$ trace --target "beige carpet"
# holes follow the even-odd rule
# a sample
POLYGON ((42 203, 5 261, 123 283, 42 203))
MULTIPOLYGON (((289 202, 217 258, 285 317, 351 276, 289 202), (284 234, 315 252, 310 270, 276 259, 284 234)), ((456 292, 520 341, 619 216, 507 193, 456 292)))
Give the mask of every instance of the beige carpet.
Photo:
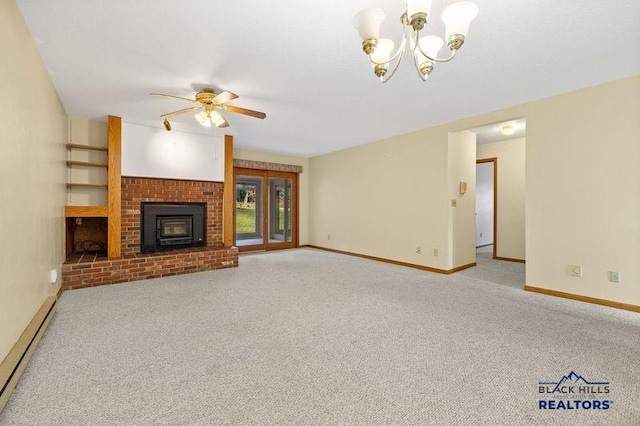
MULTIPOLYGON (((640 315, 531 293, 461 274, 447 276, 305 248, 240 257, 240 268, 64 292, 57 313, 16 390, 0 418, 1 425, 287 425, 383 425, 390 424, 421 425, 640 425, 640 315), (578 380, 572 371, 588 381, 607 381, 610 392, 597 398, 612 401, 609 410, 575 409, 539 410, 539 381, 578 380)), ((544 399, 561 399, 556 393, 544 399)))

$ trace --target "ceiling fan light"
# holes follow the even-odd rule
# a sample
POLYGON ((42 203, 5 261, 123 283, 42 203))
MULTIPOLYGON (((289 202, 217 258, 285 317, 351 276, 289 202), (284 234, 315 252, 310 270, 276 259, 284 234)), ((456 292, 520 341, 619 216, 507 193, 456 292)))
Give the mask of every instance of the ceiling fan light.
POLYGON ((354 17, 352 22, 354 26, 359 33, 362 40, 374 39, 378 39, 381 25, 385 18, 385 14, 381 9, 375 8, 366 8, 357 13, 354 17))
POLYGON ((478 8, 475 4, 468 1, 464 1, 455 3, 447 7, 442 13, 441 17, 446 26, 446 39, 448 40, 453 35, 461 35, 466 37, 470 23, 478 14, 478 8))
POLYGON ((209 116, 206 112, 207 111, 202 111, 199 113, 195 114, 194 118, 203 126, 206 127, 211 127, 211 122, 209 116))
POLYGON ((210 117, 211 122, 217 127, 225 123, 225 119, 216 111, 212 111, 210 117))

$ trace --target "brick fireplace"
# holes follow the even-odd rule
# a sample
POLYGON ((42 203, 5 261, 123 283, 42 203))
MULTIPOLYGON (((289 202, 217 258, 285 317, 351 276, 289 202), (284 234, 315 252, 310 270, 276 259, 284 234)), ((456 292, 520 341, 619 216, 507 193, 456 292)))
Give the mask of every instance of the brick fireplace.
POLYGON ((122 234, 121 247, 122 257, 117 259, 95 258, 87 259, 81 258, 76 261, 65 262, 62 269, 63 289, 73 289, 188 273, 233 267, 238 267, 238 252, 236 248, 224 248, 222 237, 223 211, 223 182, 197 181, 130 177, 121 177, 122 203, 121 228, 122 234), (163 203, 178 204, 197 203, 205 206, 206 215, 205 246, 184 248, 153 253, 141 253, 141 223, 143 203, 163 203))

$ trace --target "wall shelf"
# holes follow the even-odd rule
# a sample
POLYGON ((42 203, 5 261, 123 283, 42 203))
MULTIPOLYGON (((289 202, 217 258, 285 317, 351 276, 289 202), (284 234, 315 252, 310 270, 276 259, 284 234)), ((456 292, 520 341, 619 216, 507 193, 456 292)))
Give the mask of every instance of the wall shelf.
POLYGON ((67 188, 78 187, 98 188, 108 188, 108 184, 97 184, 79 183, 75 183, 70 182, 66 183, 67 188))
POLYGON ((89 145, 78 144, 68 143, 69 144, 66 144, 68 150, 76 149, 81 150, 90 150, 97 151, 108 152, 108 148, 106 147, 93 146, 89 145))
POLYGON ((65 206, 65 217, 107 217, 107 206, 65 206))
POLYGON ((103 167, 107 169, 108 165, 104 163, 91 162, 79 161, 71 160, 67 160, 66 163, 69 166, 76 166, 97 167, 103 167))

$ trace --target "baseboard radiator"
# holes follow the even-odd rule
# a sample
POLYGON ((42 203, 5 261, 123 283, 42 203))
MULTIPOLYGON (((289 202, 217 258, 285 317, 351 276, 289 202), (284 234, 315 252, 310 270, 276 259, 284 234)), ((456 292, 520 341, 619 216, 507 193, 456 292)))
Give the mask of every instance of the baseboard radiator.
POLYGON ((53 296, 47 298, 12 349, 0 365, 0 412, 4 409, 11 395, 44 333, 56 311, 57 298, 53 296))

